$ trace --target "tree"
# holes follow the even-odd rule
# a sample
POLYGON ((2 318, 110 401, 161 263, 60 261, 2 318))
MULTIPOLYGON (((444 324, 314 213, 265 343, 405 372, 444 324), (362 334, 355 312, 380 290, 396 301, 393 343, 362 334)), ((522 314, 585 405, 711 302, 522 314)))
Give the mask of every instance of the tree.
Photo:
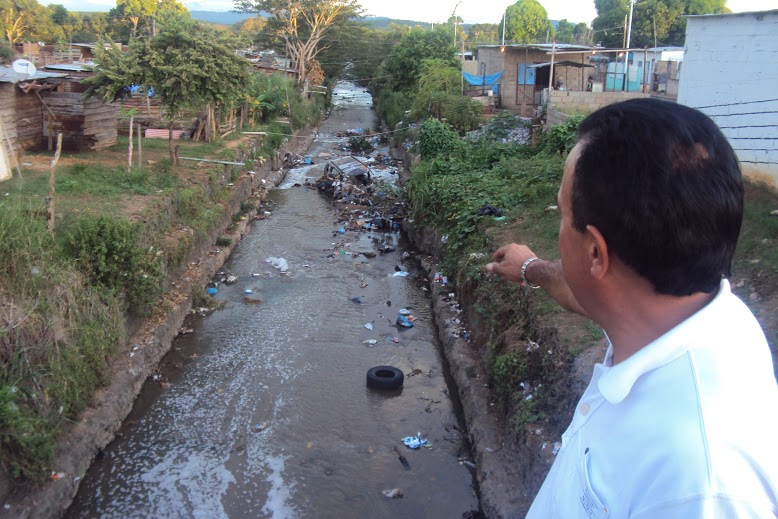
POLYGON ((3 11, 2 15, 3 31, 9 43, 13 46, 16 42, 20 41, 27 27, 24 14, 16 11, 13 6, 11 6, 3 11))
POLYGON ((456 63, 455 56, 456 51, 453 46, 453 35, 448 27, 443 26, 431 31, 415 27, 405 34, 399 43, 393 48, 384 65, 386 74, 391 77, 385 82, 392 91, 411 91, 415 89, 419 76, 421 63, 427 59, 439 59, 447 62, 456 63))
POLYGON ((574 33, 575 43, 581 45, 593 45, 593 32, 591 28, 585 23, 582 22, 577 24, 574 29, 574 33))
POLYGON ((137 34, 137 28, 140 20, 144 17, 148 17, 154 14, 157 8, 157 0, 117 0, 117 8, 121 8, 123 14, 132 24, 132 31, 131 38, 134 39, 137 34))
POLYGON ((356 0, 234 0, 236 10, 243 12, 257 12, 264 11, 270 14, 266 30, 282 41, 287 55, 291 58, 298 73, 298 81, 303 84, 307 78, 309 68, 323 48, 322 41, 329 31, 339 23, 359 15, 361 9, 356 0))
POLYGON ((248 81, 247 62, 234 53, 232 43, 227 33, 212 29, 184 17, 169 23, 157 36, 133 40, 127 53, 113 47, 104 50, 97 47, 95 58, 98 64, 96 75, 83 81, 88 87, 85 97, 96 97, 111 102, 129 95, 129 85, 136 84, 151 87, 155 96, 161 100, 170 130, 169 150, 172 164, 177 164, 172 142, 173 122, 183 108, 201 108, 207 104, 233 105, 242 97, 248 81))
POLYGON ((574 35, 575 26, 571 23, 565 19, 561 19, 558 23, 556 30, 556 35, 555 40, 559 43, 570 43, 570 44, 575 42, 575 33, 574 35))
MULTIPOLYGON (((727 12, 724 0, 642 0, 634 5, 632 28, 630 40, 630 47, 653 47, 655 41, 658 46, 683 46, 685 39, 686 15, 714 14, 727 12)), ((595 39, 606 46, 619 47, 624 44, 625 18, 629 12, 629 0, 595 0, 595 5, 598 15, 593 22, 592 26, 596 35, 595 39)))
POLYGON ((469 31, 468 43, 471 48, 484 44, 494 44, 500 42, 501 28, 497 24, 485 23, 473 24, 469 31))
POLYGON ((451 94, 461 95, 461 70, 457 67, 453 67, 451 63, 438 59, 429 59, 423 61, 420 65, 418 86, 413 105, 413 117, 419 119, 436 110, 436 104, 444 99, 446 95, 451 94))
POLYGON ((614 47, 618 48, 623 46, 623 36, 625 28, 625 18, 628 14, 629 10, 628 0, 595 0, 595 8, 598 14, 592 23, 592 27, 595 34, 594 40, 607 47, 614 47))
MULTIPOLYGON (((546 39, 554 36, 554 30, 551 24, 545 9, 537 0, 520 0, 506 9, 507 15, 505 22, 505 40, 515 43, 537 43, 546 39)), ((502 26, 502 19, 500 23, 502 26)))

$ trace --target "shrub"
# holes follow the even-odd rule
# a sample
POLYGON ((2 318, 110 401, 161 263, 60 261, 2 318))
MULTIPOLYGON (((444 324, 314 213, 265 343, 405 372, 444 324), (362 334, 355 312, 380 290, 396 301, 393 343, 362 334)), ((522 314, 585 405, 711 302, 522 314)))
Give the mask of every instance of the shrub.
POLYGON ((161 264, 154 247, 146 247, 139 242, 139 228, 126 221, 104 216, 84 218, 77 223, 75 230, 67 237, 67 250, 77 262, 81 270, 94 282, 124 296, 129 309, 141 315, 147 315, 160 292, 161 274, 161 264))
POLYGON ((541 147, 548 153, 553 154, 555 153, 561 155, 568 153, 575 145, 578 129, 585 116, 581 115, 572 115, 565 122, 555 126, 543 133, 541 141, 541 147))
POLYGON ((435 119, 428 119, 420 126, 418 135, 419 139, 419 152, 422 160, 427 160, 454 151, 458 146, 460 141, 456 134, 444 123, 435 119))
POLYGON ((444 100, 444 106, 443 113, 449 123, 461 134, 474 130, 479 126, 482 120, 483 109, 483 105, 469 97, 458 95, 447 95, 444 100))

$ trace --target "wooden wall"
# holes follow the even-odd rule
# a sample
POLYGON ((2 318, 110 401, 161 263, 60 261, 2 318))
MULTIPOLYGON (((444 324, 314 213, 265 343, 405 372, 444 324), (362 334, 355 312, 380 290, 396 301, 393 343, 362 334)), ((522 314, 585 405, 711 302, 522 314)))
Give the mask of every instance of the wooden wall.
POLYGON ((0 119, 5 133, 4 137, 0 135, 0 139, 7 139, 8 143, 3 142, 9 150, 16 150, 17 146, 17 119, 15 109, 16 105, 15 92, 15 86, 9 83, 0 83, 0 119))
POLYGON ((44 117, 43 126, 43 135, 46 139, 52 131, 52 137, 58 132, 63 132, 63 148, 81 151, 102 149, 117 143, 117 130, 116 119, 118 112, 118 107, 93 99, 84 101, 82 93, 62 92, 49 92, 43 95, 43 100, 54 115, 54 121, 49 117, 44 117))

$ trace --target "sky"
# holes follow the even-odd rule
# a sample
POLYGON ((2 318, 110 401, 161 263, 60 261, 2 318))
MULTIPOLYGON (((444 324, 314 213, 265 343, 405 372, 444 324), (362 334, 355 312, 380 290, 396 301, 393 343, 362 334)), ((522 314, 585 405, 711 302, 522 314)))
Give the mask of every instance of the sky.
MULTIPOLYGON (((506 7, 516 0, 462 0, 457 7, 457 0, 360 0, 368 15, 427 22, 441 22, 447 20, 456 8, 456 13, 467 23, 498 23, 506 7)), ((573 23, 583 22, 590 23, 596 15, 593 1, 579 0, 540 0, 541 4, 546 8, 549 18, 555 20, 566 19, 573 23)), ((73 11, 106 11, 116 5, 116 0, 42 0, 42 4, 58 3, 73 11)), ((727 6, 734 12, 758 11, 778 8, 778 0, 727 0, 727 6)), ((181 0, 190 10, 229 11, 233 9, 233 2, 229 0, 181 0)))

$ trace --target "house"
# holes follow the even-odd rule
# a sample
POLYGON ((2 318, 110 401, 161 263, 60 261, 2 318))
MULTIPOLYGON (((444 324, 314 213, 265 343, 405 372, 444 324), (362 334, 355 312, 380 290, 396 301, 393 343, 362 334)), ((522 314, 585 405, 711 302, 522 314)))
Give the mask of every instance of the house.
POLYGON ((62 73, 45 70, 31 70, 29 74, 16 72, 13 67, 0 67, 0 138, 12 164, 18 164, 18 158, 24 150, 38 150, 50 147, 57 133, 63 133, 63 148, 74 150, 102 149, 117 143, 116 117, 119 107, 94 99, 85 100, 82 95, 85 90, 79 79, 62 73))
POLYGON ((649 92, 660 94, 675 98, 678 94, 679 79, 685 51, 684 47, 655 47, 640 51, 630 52, 630 61, 645 73, 641 75, 649 92))
POLYGON ((569 44, 507 44, 505 45, 480 45, 477 52, 478 74, 489 76, 502 73, 496 91, 500 107, 518 111, 525 116, 531 116, 543 102, 543 90, 549 87, 562 87, 572 90, 585 90, 588 76, 585 69, 590 68, 589 53, 580 51, 592 51, 593 47, 569 44), (581 53, 573 58, 566 57, 563 64, 557 63, 552 67, 550 62, 552 50, 561 51, 577 51, 581 53), (553 69, 553 78, 549 77, 553 69))
POLYGON ((683 72, 679 83, 678 102, 699 109, 714 119, 727 137, 739 157, 744 174, 778 189, 778 71, 778 10, 759 12, 694 16, 688 17, 683 72))

